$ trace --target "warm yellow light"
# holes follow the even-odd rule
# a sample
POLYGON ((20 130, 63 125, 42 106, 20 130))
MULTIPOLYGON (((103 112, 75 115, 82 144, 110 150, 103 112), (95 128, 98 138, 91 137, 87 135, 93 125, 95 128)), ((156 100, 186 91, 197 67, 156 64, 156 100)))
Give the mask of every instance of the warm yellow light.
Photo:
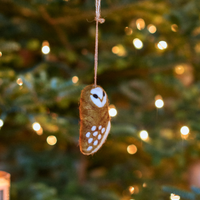
POLYGON ((182 126, 180 130, 181 134, 184 135, 188 135, 190 131, 188 127, 186 126, 182 126))
POLYGON ((171 29, 173 32, 177 32, 178 30, 178 26, 176 24, 172 24, 174 25, 171 25, 171 29))
POLYGON ((109 114, 111 117, 115 117, 117 115, 117 111, 114 105, 110 105, 109 108, 109 114))
POLYGON ((130 194, 133 194, 135 189, 133 186, 130 186, 129 189, 130 194))
POLYGON ((185 71, 185 70, 184 66, 180 65, 177 65, 174 70, 175 70, 175 73, 179 75, 183 74, 185 71))
POLYGON ((1 128, 4 124, 4 122, 1 118, 0 120, 0 126, 1 128))
POLYGON ((158 108, 162 108, 164 105, 164 101, 161 99, 157 99, 155 102, 155 106, 158 108))
POLYGON ((133 45, 134 45, 136 49, 141 49, 143 47, 143 43, 140 39, 136 38, 133 40, 133 45))
POLYGON ((114 54, 118 54, 119 52, 119 47, 118 46, 114 46, 112 49, 112 51, 114 54))
POLYGON ((2 52, 0 50, 0 58, 2 56, 2 52))
POLYGON ((145 183, 143 183, 143 187, 147 187, 147 184, 145 183))
POLYGON ((157 30, 156 26, 155 26, 151 24, 149 24, 147 28, 148 28, 148 31, 152 34, 154 34, 157 30))
POLYGON ((173 200, 180 200, 180 196, 178 195, 174 195, 176 194, 171 193, 170 199, 173 200))
POLYGON ((50 145, 55 145, 57 142, 57 138, 55 136, 51 135, 52 136, 48 136, 47 139, 47 143, 50 145))
POLYGON ((140 138, 145 141, 147 141, 149 139, 148 132, 146 130, 142 130, 141 132, 140 130, 140 138))
POLYGON ((45 40, 44 42, 43 40, 42 46, 49 46, 49 42, 45 40))
POLYGON ((43 133, 43 128, 42 127, 37 131, 35 132, 39 135, 42 135, 43 133))
POLYGON ((116 55, 123 57, 124 55, 125 57, 127 53, 125 49, 121 44, 120 46, 120 50, 118 54, 116 55))
POLYGON ((127 148, 127 152, 130 154, 135 154, 137 152, 137 148, 133 143, 131 146, 130 144, 127 148))
POLYGON ((161 50, 163 50, 167 48, 168 46, 167 42, 165 41, 160 41, 157 45, 157 47, 161 50))
POLYGON ((42 44, 42 49, 41 50, 43 54, 48 54, 50 51, 49 42, 48 41, 44 41, 42 44))
POLYGON ((73 76, 72 79, 72 81, 74 84, 78 82, 79 78, 77 76, 73 76))
POLYGON ((125 27, 125 31, 126 35, 130 35, 134 32, 133 31, 131 28, 127 27, 125 27))
POLYGON ((141 30, 145 28, 145 21, 141 18, 140 18, 136 20, 136 25, 138 30, 141 30))
POLYGON ((118 55, 119 56, 125 56, 126 55, 126 51, 123 45, 119 44, 119 45, 113 47, 112 50, 113 53, 118 55))
POLYGON ((32 125, 33 130, 38 131, 40 130, 41 126, 38 122, 34 122, 32 125))
POLYGON ((22 86, 23 84, 23 80, 20 78, 18 78, 16 82, 19 86, 22 86))

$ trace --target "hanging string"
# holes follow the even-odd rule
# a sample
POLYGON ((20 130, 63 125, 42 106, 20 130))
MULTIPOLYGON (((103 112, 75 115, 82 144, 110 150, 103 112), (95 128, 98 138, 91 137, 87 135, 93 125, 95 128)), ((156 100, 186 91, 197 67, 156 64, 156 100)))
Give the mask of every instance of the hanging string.
POLYGON ((96 23, 96 27, 95 42, 95 48, 94 63, 94 84, 96 88, 97 82, 97 76, 98 60, 98 23, 102 23, 101 24, 105 22, 105 19, 101 18, 100 15, 100 8, 101 0, 96 0, 95 6, 96 8, 96 15, 95 19, 96 23))

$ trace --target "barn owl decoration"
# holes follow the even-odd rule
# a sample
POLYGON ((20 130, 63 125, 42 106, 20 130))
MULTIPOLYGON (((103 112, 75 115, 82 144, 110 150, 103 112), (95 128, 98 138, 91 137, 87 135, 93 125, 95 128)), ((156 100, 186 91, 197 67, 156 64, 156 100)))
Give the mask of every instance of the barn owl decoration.
POLYGON ((80 135, 79 139, 80 149, 83 154, 88 155, 93 154, 98 151, 106 140, 108 135, 110 131, 111 125, 108 109, 109 102, 108 101, 107 95, 103 88, 97 85, 98 86, 92 85, 88 85, 82 90, 81 95, 79 111, 80 113, 80 135))

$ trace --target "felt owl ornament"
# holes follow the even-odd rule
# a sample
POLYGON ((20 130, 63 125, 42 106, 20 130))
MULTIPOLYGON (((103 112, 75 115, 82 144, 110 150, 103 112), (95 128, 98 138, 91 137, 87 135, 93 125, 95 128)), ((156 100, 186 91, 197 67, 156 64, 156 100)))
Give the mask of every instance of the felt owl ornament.
POLYGON ((81 95, 79 111, 80 115, 80 135, 79 139, 80 149, 83 154, 88 155, 93 154, 98 151, 106 140, 108 135, 110 131, 111 125, 108 109, 109 102, 108 101, 107 95, 103 88, 97 85, 98 86, 92 85, 88 85, 82 90, 81 95))

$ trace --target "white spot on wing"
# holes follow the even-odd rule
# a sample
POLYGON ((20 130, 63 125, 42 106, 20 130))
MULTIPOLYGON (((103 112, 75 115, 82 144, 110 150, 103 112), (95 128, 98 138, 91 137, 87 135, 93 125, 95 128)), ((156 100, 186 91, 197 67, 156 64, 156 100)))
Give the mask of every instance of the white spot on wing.
MULTIPOLYGON (((111 125, 110 121, 109 120, 105 133, 104 132, 103 136, 98 146, 94 149, 93 150, 93 151, 89 153, 92 154, 99 150, 99 149, 103 144, 105 142, 110 131, 111 125)), ((92 149, 91 147, 90 151, 92 149)))
POLYGON ((86 135, 87 138, 89 138, 91 133, 89 132, 87 132, 86 135))
POLYGON ((88 141, 89 145, 93 140, 93 138, 89 138, 88 141))
POLYGON ((99 141, 100 140, 102 136, 101 135, 100 133, 98 136, 99 141))
POLYGON ((97 140, 92 144, 96 146, 98 144, 98 140, 97 140))
POLYGON ((93 134, 93 136, 97 136, 98 132, 99 131, 95 131, 93 134))
POLYGON ((105 128, 102 128, 101 133, 103 134, 105 132, 105 128))
POLYGON ((97 130, 96 129, 96 126, 94 126, 90 129, 93 131, 97 130))
POLYGON ((89 146, 87 149, 87 151, 90 151, 92 148, 92 146, 89 146))
POLYGON ((101 124, 99 127, 99 130, 103 129, 102 128, 101 124))

